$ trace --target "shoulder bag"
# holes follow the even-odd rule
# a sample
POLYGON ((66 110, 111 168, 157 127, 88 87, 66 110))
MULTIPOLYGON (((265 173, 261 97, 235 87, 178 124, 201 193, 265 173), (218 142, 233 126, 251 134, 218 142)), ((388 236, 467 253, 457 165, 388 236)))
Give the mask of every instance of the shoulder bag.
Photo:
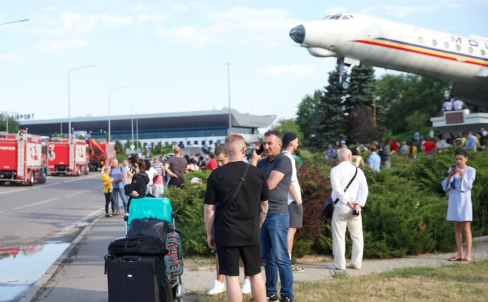
MULTIPOLYGON (((328 197, 325 201, 322 208, 322 218, 327 221, 331 221, 333 216, 334 208, 334 206, 338 203, 339 199, 334 200, 333 202, 331 197, 328 197)), ((354 175, 344 190, 346 193, 348 189, 356 177, 358 172, 358 168, 356 166, 356 170, 354 175)))

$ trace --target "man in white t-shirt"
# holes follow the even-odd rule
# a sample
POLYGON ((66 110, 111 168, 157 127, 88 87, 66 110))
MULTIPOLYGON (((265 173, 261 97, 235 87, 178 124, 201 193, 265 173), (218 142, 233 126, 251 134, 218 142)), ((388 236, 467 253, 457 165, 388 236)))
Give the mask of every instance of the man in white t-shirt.
POLYGON ((303 212, 301 192, 297 176, 296 163, 295 157, 292 154, 298 149, 298 136, 294 133, 291 132, 284 134, 282 142, 283 142, 283 153, 291 160, 292 166, 292 172, 290 188, 288 196, 288 207, 290 219, 288 234, 288 252, 293 272, 302 272, 305 270, 294 263, 293 263, 291 255, 292 253, 294 237, 298 228, 303 227, 303 212))
POLYGON ((459 99, 453 102, 455 103, 453 104, 454 110, 462 110, 465 105, 463 101, 459 99))
POLYGON ((483 136, 484 137, 488 137, 488 131, 484 130, 486 129, 482 127, 481 129, 480 129, 483 136))
POLYGON ((443 105, 442 108, 443 112, 452 111, 453 109, 453 105, 451 101, 450 100, 446 100, 443 105))

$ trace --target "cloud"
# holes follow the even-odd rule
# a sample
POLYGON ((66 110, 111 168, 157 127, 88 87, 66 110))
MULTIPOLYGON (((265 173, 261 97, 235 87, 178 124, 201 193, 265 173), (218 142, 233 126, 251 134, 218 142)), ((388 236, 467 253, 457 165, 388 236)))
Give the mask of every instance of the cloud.
POLYGON ((158 32, 158 35, 166 38, 167 42, 174 44, 186 44, 198 47, 215 42, 217 37, 222 34, 223 29, 217 26, 202 27, 180 26, 168 29, 164 29, 158 32))
POLYGON ((51 54, 55 54, 71 50, 73 49, 86 47, 90 45, 89 41, 78 39, 72 39, 60 40, 53 39, 49 40, 41 40, 36 43, 34 47, 37 50, 47 53, 51 54))
POLYGON ((357 12, 360 14, 367 15, 371 14, 376 11, 378 11, 378 7, 366 7, 361 9, 357 12))
POLYGON ((386 13, 396 17, 401 18, 405 17, 415 12, 423 12, 425 13, 440 9, 436 6, 415 6, 417 7, 409 6, 385 6, 386 13))
POLYGON ((279 66, 274 66, 261 69, 261 73, 269 75, 310 75, 316 73, 317 69, 314 65, 277 65, 279 66))
POLYGON ((331 15, 341 13, 346 13, 348 11, 346 7, 328 7, 325 12, 326 12, 326 15, 331 15))
POLYGON ((232 42, 241 43, 250 37, 264 40, 275 45, 288 38, 287 31, 302 21, 291 17, 291 12, 284 9, 253 9, 243 6, 239 6, 226 10, 212 10, 205 7, 200 7, 200 14, 213 24, 206 26, 181 26, 158 31, 157 35, 164 37, 171 43, 188 44, 194 46, 202 46, 212 43, 216 43, 225 37, 228 42, 232 42))
POLYGON ((464 6, 464 4, 460 3, 450 3, 452 4, 448 4, 447 7, 450 8, 459 8, 464 6))
POLYGON ((19 62, 28 60, 30 57, 25 55, 19 54, 14 54, 0 53, 0 61, 8 61, 19 62))
POLYGON ((172 6, 171 9, 179 12, 184 12, 188 10, 188 6, 182 5, 174 5, 176 6, 172 6))

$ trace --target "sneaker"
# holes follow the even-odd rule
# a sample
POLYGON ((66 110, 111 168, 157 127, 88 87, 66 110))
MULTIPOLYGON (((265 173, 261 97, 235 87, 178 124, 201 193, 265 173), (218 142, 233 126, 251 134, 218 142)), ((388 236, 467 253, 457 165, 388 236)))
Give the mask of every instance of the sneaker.
MULTIPOLYGON (((267 301, 279 301, 278 296, 276 295, 267 295, 267 301)), ((251 298, 251 301, 255 301, 254 298, 251 298)))
POLYGON ((209 295, 214 295, 219 294, 225 292, 226 288, 224 283, 220 283, 218 280, 215 280, 213 287, 206 293, 209 295))
POLYGON ((293 299, 289 297, 282 297, 280 301, 281 302, 294 302, 294 299, 293 299))
POLYGON ((242 294, 250 294, 251 292, 251 284, 249 280, 248 279, 244 279, 242 286, 242 290, 241 288, 242 294))
POLYGON ((300 267, 292 261, 290 261, 290 262, 292 269, 293 272, 300 273, 304 272, 304 269, 300 267))

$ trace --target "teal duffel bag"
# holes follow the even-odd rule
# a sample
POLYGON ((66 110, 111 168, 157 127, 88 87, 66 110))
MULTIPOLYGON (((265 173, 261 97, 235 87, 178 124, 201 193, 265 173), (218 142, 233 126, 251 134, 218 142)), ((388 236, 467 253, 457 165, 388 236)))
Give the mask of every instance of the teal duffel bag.
POLYGON ((166 197, 162 198, 157 198, 146 197, 142 198, 132 198, 130 203, 129 216, 127 221, 127 225, 130 226, 132 219, 156 219, 165 220, 171 224, 172 222, 172 208, 170 200, 166 197))

